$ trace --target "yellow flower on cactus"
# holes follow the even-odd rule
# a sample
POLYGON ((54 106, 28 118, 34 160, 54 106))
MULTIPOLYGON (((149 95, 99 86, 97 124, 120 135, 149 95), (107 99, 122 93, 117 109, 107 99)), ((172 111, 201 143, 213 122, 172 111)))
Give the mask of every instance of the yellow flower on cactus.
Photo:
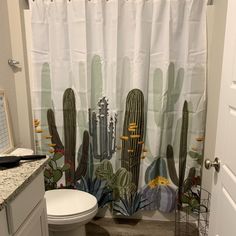
POLYGON ((51 147, 55 147, 57 145, 55 144, 49 143, 48 146, 51 147))
POLYGON ((149 182, 148 185, 150 188, 154 188, 159 185, 165 185, 165 186, 170 184, 169 180, 161 176, 157 176, 157 177, 149 182))
POLYGON ((44 131, 42 129, 38 128, 34 131, 37 133, 42 133, 44 131))
POLYGON ((50 153, 54 153, 55 152, 54 149, 49 149, 48 152, 50 153))

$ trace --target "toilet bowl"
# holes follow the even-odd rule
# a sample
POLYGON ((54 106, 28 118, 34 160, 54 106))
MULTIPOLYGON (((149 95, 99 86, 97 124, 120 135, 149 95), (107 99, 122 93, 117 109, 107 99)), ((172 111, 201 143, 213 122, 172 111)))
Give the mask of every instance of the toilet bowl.
POLYGON ((49 236, 86 236, 85 228, 85 224, 92 220, 92 218, 96 215, 98 208, 97 203, 97 199, 92 195, 86 192, 81 191, 77 190, 67 189, 60 189, 56 190, 52 190, 46 191, 45 195, 47 207, 47 214, 49 230, 49 236))

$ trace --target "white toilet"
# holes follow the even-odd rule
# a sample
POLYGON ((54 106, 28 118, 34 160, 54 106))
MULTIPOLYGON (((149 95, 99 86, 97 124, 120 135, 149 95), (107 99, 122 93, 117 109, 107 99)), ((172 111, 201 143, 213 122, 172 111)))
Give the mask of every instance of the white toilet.
POLYGON ((88 193, 82 191, 69 189, 60 189, 54 190, 46 191, 45 195, 47 206, 47 212, 49 228, 49 236, 86 236, 85 228, 85 224, 92 220, 92 219, 96 214, 98 209, 97 200, 94 196, 88 193))

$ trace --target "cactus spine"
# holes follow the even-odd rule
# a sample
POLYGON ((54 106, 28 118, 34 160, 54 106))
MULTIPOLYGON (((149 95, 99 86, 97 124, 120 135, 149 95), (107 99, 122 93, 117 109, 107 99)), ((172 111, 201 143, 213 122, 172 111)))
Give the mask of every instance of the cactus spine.
POLYGON ((65 154, 65 163, 69 163, 70 167, 70 171, 69 171, 65 173, 66 181, 66 185, 69 186, 74 184, 75 174, 75 158, 76 138, 76 113, 75 100, 75 96, 73 90, 69 88, 65 90, 63 97, 63 113, 64 133, 65 151, 64 156, 65 154))
POLYGON ((121 166, 125 168, 132 173, 132 181, 137 187, 139 182, 140 162, 141 155, 142 149, 143 138, 144 128, 144 99, 142 91, 138 89, 133 89, 128 93, 126 101, 126 108, 123 128, 122 145, 121 162, 121 166))
POLYGON ((185 175, 186 166, 187 152, 187 146, 188 126, 188 116, 189 116, 187 100, 186 102, 185 100, 183 108, 182 123, 180 140, 179 159, 179 179, 176 172, 174 158, 174 154, 172 146, 170 145, 167 146, 167 161, 170 177, 173 183, 179 188, 178 197, 179 202, 181 205, 181 199, 183 191, 183 187, 185 175))
POLYGON ((116 141, 115 142, 116 132, 116 125, 117 121, 116 114, 114 118, 111 116, 109 120, 108 116, 109 117, 108 101, 104 96, 103 98, 99 100, 98 104, 99 110, 98 115, 94 112, 92 112, 90 108, 89 111, 89 129, 90 135, 92 138, 93 153, 95 158, 98 159, 102 160, 107 159, 111 159, 111 158, 115 151, 116 141), (98 139, 98 134, 99 133, 99 142, 98 139), (99 150, 98 147, 98 142, 99 144, 99 150), (99 132, 98 132, 98 128, 99 128, 99 132))

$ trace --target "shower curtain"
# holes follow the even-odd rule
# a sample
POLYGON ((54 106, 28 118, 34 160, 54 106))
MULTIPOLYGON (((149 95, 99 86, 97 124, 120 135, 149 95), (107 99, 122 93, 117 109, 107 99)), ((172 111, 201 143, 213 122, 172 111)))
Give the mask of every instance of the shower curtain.
POLYGON ((140 209, 170 212, 175 208, 176 189, 179 189, 178 201, 182 202, 189 186, 200 185, 203 153, 206 99, 206 0, 34 0, 30 0, 30 6, 32 17, 32 65, 33 69, 32 92, 35 133, 35 144, 37 152, 47 154, 52 158, 44 174, 47 189, 60 188, 75 188, 89 192, 97 198, 100 207, 109 206, 113 211, 125 215, 132 215, 140 209))

